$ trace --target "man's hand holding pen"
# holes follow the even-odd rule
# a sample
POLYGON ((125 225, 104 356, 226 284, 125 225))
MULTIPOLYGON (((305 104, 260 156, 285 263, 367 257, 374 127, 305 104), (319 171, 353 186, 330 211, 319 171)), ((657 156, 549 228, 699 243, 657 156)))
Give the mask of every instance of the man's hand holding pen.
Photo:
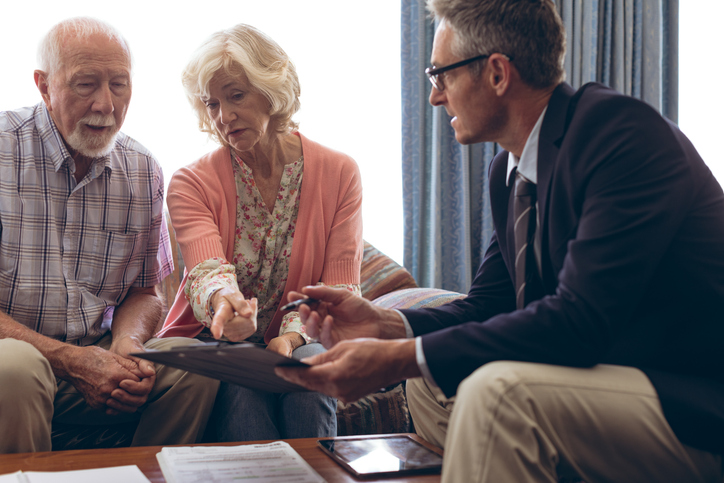
POLYGON ((405 339, 406 333, 401 316, 393 310, 378 307, 345 289, 337 289, 324 286, 303 287, 302 292, 290 292, 288 297, 290 301, 306 300, 310 302, 298 302, 297 309, 310 337, 316 337, 329 351, 303 360, 313 367, 303 368, 277 368, 276 373, 289 381, 349 402, 407 378, 420 375, 415 358, 415 343, 413 339, 405 339))

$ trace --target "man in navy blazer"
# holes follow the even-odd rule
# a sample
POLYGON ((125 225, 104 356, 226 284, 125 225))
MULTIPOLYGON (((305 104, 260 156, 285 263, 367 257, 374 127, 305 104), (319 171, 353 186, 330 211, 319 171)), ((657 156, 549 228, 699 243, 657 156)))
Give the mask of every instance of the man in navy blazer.
POLYGON ((562 25, 551 0, 430 0, 428 6, 439 21, 432 52, 430 103, 446 107, 459 143, 497 141, 504 149, 490 166, 490 194, 495 233, 467 297, 436 309, 390 311, 341 291, 323 287, 307 287, 290 298, 309 296, 323 301, 313 309, 299 309, 310 335, 317 336, 331 350, 307 361, 315 367, 278 371, 290 380, 349 401, 405 378, 417 433, 445 449, 443 481, 557 481, 559 477, 580 477, 587 481, 721 481, 724 441, 724 323, 724 197, 722 189, 687 138, 650 106, 597 84, 587 84, 577 91, 561 81, 565 39, 562 25), (527 303, 517 305, 515 228, 513 214, 514 185, 518 176, 537 187, 530 270, 534 276, 525 288, 527 303))

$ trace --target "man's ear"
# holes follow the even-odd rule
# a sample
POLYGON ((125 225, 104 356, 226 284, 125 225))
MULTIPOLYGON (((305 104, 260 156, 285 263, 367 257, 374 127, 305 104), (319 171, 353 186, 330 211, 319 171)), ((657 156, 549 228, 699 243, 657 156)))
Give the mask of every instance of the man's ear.
POLYGON ((50 94, 50 89, 48 77, 46 73, 40 70, 34 70, 34 80, 37 87, 39 91, 48 110, 52 111, 51 101, 50 94))
POLYGON ((489 74, 488 77, 490 84, 492 88, 498 97, 503 96, 510 86, 511 80, 511 65, 509 59, 505 56, 498 53, 493 53, 488 59, 489 74))

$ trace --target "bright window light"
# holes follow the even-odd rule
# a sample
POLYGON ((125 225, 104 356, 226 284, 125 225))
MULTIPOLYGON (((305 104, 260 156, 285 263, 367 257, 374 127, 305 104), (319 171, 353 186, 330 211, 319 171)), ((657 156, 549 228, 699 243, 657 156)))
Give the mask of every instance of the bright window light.
POLYGON ((723 123, 721 117, 724 112, 724 97, 721 93, 721 81, 724 76, 724 67, 719 59, 719 47, 721 43, 719 32, 721 20, 724 16, 724 2, 718 0, 679 1, 680 16, 679 31, 679 126, 692 142, 721 184, 724 184, 724 158, 720 144, 723 123))
POLYGON ((402 218, 400 96, 400 3, 387 0, 371 0, 363 3, 334 0, 279 0, 269 1, 243 0, 188 3, 128 0, 121 3, 41 0, 36 2, 12 2, 12 7, 3 8, 3 27, 0 32, 2 75, 0 79, 0 110, 9 110, 36 104, 41 98, 33 82, 37 45, 44 34, 58 21, 75 16, 92 16, 111 23, 128 39, 134 56, 133 98, 122 131, 146 146, 162 164, 167 184, 174 171, 216 148, 197 128, 197 121, 184 95, 180 82, 180 74, 191 54, 210 34, 238 23, 248 23, 267 33, 283 47, 296 65, 300 80, 302 108, 295 118, 300 124, 300 131, 311 139, 350 155, 356 160, 362 172, 364 239, 401 264, 403 222, 402 218))

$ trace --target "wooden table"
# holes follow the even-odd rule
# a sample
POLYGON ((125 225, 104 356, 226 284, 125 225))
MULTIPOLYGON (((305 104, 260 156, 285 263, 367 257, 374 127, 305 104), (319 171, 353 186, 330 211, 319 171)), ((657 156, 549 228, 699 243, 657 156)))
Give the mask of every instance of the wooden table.
MULTIPOLYGON (((149 446, 110 449, 76 450, 49 452, 0 455, 0 475, 20 471, 64 471, 130 465, 137 465, 152 483, 166 483, 156 459, 156 455, 163 446, 149 446)), ((285 440, 329 483, 356 482, 363 481, 355 478, 320 450, 317 445, 317 438, 285 440)), ((440 475, 422 475, 395 478, 377 479, 365 479, 364 481, 404 483, 410 482, 429 483, 440 481, 440 475)), ((442 452, 414 434, 409 435, 424 445, 441 454, 442 452)), ((253 443, 217 443, 209 446, 244 444, 253 443)), ((260 441, 254 443, 265 443, 270 441, 260 441)))

